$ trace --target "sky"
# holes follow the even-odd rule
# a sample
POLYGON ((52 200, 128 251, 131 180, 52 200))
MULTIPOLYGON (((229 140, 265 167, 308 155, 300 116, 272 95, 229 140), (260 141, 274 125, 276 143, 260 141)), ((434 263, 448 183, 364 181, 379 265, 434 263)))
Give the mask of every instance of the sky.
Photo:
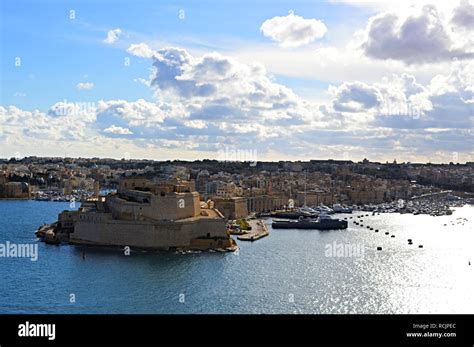
POLYGON ((113 1, 6 0, 1 2, 0 21, 0 157, 51 156, 167 159, 204 159, 264 161, 326 159, 427 162, 474 162, 474 0, 446 1, 297 1, 264 0, 186 1, 119 0, 113 1))

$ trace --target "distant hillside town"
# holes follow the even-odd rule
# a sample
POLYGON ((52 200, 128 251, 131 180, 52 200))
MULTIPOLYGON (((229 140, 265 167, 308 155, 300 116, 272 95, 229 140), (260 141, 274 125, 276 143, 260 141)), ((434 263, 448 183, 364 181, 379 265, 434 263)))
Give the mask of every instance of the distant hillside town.
POLYGON ((474 190, 474 163, 454 164, 383 163, 371 162, 366 159, 359 162, 331 160, 288 161, 251 163, 210 160, 192 161, 121 160, 94 158, 67 158, 27 157, 22 159, 0 159, 0 198, 70 201, 83 200, 117 190, 121 181, 130 184, 145 179, 155 184, 167 183, 178 184, 185 182, 191 190, 199 193, 201 201, 213 200, 218 208, 229 218, 243 216, 253 212, 260 213, 285 208, 291 205, 297 206, 330 205, 337 203, 348 205, 379 204, 450 190, 458 195, 470 197, 474 190))

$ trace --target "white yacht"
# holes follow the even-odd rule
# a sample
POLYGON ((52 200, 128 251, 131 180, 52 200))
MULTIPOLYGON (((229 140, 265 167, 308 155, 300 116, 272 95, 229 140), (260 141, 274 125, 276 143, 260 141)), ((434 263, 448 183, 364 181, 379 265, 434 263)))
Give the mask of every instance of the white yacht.
POLYGON ((347 207, 344 207, 340 204, 333 204, 333 209, 335 213, 352 213, 352 209, 347 207))

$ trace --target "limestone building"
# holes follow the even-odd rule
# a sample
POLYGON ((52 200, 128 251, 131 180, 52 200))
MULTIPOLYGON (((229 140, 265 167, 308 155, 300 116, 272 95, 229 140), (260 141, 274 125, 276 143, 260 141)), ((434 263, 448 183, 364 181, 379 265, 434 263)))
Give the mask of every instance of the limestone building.
POLYGON ((0 199, 29 199, 31 195, 30 190, 30 186, 25 182, 9 182, 5 173, 0 173, 0 199))

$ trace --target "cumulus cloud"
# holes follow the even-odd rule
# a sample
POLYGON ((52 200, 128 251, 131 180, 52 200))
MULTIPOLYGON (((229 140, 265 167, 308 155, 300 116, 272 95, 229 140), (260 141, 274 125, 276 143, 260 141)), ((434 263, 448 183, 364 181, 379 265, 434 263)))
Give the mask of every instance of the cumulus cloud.
POLYGON ((93 88, 94 88, 94 83, 88 82, 81 82, 77 84, 76 87, 79 90, 89 90, 93 88))
POLYGON ((108 31, 106 39, 105 38, 103 42, 107 44, 111 44, 117 41, 122 33, 122 30, 119 28, 115 28, 117 29, 110 30, 108 31))
POLYGON ((365 40, 361 46, 367 56, 378 59, 388 59, 399 60, 409 64, 433 62, 448 60, 453 58, 466 59, 474 57, 474 51, 472 43, 453 32, 434 5, 424 5, 421 10, 407 15, 389 12, 384 12, 371 18, 367 27, 365 40))
POLYGON ((474 29, 474 4, 468 0, 462 0, 459 5, 454 9, 454 13, 452 18, 452 22, 457 26, 471 30, 474 29))
POLYGON ((356 82, 352 83, 344 83, 338 87, 330 87, 330 91, 335 97, 333 102, 333 106, 336 111, 347 112, 365 112, 373 108, 379 107, 381 105, 382 99, 381 95, 378 89, 361 82, 356 82))
POLYGON ((234 123, 249 122, 272 122, 290 120, 296 123, 303 118, 309 119, 318 117, 318 112, 308 107, 307 102, 299 97, 290 89, 271 80, 262 65, 258 64, 248 65, 217 53, 209 53, 197 58, 191 55, 185 50, 178 48, 166 48, 155 52, 153 67, 155 71, 151 80, 151 85, 155 90, 156 97, 160 100, 173 104, 184 105, 191 119, 211 119, 216 122, 223 121, 230 121, 234 123))
POLYGON ((392 154, 394 149, 406 160, 433 160, 432 155, 442 155, 447 151, 457 151, 463 160, 472 157, 472 108, 474 101, 472 82, 474 71, 472 62, 458 61, 451 64, 451 70, 436 76, 428 83, 421 83, 411 74, 397 74, 372 83, 358 81, 348 82, 329 88, 330 101, 320 104, 310 103, 295 94, 290 88, 275 82, 260 64, 244 64, 232 58, 215 53, 196 56, 181 48, 164 48, 153 53, 151 83, 157 100, 103 100, 91 105, 62 101, 52 106, 47 113, 21 110, 13 106, 0 108, 0 149, 17 142, 27 144, 33 148, 67 148, 83 142, 91 155, 123 156, 124 151, 140 157, 181 158, 190 159, 215 157, 222 145, 258 150, 260 159, 327 157, 341 158, 343 151, 362 158, 369 151, 372 159, 380 159, 392 154))
POLYGON ((111 126, 105 129, 104 130, 105 133, 107 133, 119 135, 130 135, 134 133, 129 129, 113 125, 111 125, 111 126))
POLYGON ((261 25, 260 29, 264 36, 268 37, 277 42, 283 47, 296 47, 308 44, 323 37, 327 31, 327 27, 322 21, 315 19, 306 19, 300 16, 291 13, 286 16, 277 16, 267 20, 261 25))
POLYGON ((132 44, 128 47, 127 52, 132 55, 144 58, 152 58, 154 53, 154 52, 147 44, 143 43, 138 43, 140 44, 132 44))
POLYGON ((149 102, 143 99, 138 100, 133 102, 129 102, 124 100, 119 100, 99 101, 97 108, 97 113, 98 123, 106 127, 112 123, 116 124, 121 123, 125 126, 140 127, 140 126, 149 127, 154 127, 161 126, 167 118, 179 119, 184 113, 184 111, 180 105, 175 106, 165 103, 153 102, 149 102))
POLYGON ((71 141, 86 141, 86 134, 89 132, 88 127, 95 122, 95 109, 82 107, 77 104, 65 102, 58 102, 52 106, 47 113, 41 112, 37 110, 33 111, 29 111, 23 110, 14 106, 4 107, 0 107, 0 123, 8 141, 19 144, 23 143, 25 138, 29 141, 32 139, 38 140, 71 141))
POLYGON ((444 141, 448 141, 445 145, 466 152, 472 151, 474 140, 469 135, 474 127, 474 89, 471 84, 474 77, 474 61, 466 62, 456 61, 451 64, 451 70, 446 73, 434 76, 428 84, 422 85, 411 75, 405 73, 392 76, 371 84, 359 82, 347 82, 336 87, 331 85, 329 91, 333 98, 329 106, 319 107, 323 113, 340 119, 339 128, 351 129, 361 135, 366 131, 378 131, 383 128, 400 141, 406 141, 410 140, 414 148, 419 145, 419 149, 427 152, 432 148, 442 149, 440 144, 435 143, 434 137, 444 141), (459 139, 453 139, 457 135, 459 139))
POLYGON ((297 96, 292 90, 270 80, 263 66, 244 64, 223 55, 212 53, 197 57, 180 48, 166 48, 156 52, 153 61, 154 70, 151 80, 158 102, 141 102, 141 107, 122 101, 119 106, 109 101, 107 111, 99 114, 112 113, 126 122, 120 126, 128 128, 133 120, 134 136, 153 138, 158 136, 167 140, 167 145, 192 139, 200 141, 198 150, 216 148, 216 143, 240 144, 251 138, 258 148, 277 149, 290 156, 302 151, 309 155, 323 149, 338 158, 337 150, 355 152, 369 150, 380 155, 386 154, 387 148, 395 148, 412 159, 420 153, 428 155, 432 150, 443 151, 442 146, 432 142, 435 137, 449 142, 445 147, 461 152, 469 151, 469 137, 465 130, 472 122, 471 107, 474 103, 472 95, 472 63, 454 62, 450 73, 437 75, 427 86, 422 84, 411 74, 396 74, 371 84, 356 81, 343 83, 328 89, 333 98, 328 105, 314 105, 297 96), (432 129, 444 129, 435 134, 432 129), (364 145, 358 145, 364 137, 364 145), (456 135, 464 140, 453 139, 456 135), (145 119, 156 119, 147 123, 145 119), (146 124, 146 129, 140 128, 146 124))
POLYGON ((374 84, 383 96, 384 103, 382 107, 386 110, 377 119, 377 124, 383 126, 394 128, 471 129, 474 125, 474 91, 469 79, 473 72, 473 62, 466 64, 453 63, 452 70, 448 74, 435 76, 426 87, 420 86, 412 79, 395 76, 392 80, 382 83, 374 84), (405 89, 400 89, 396 87, 405 85, 405 89), (406 86, 407 80, 413 83, 406 86), (412 88, 415 83, 415 89, 412 88))

